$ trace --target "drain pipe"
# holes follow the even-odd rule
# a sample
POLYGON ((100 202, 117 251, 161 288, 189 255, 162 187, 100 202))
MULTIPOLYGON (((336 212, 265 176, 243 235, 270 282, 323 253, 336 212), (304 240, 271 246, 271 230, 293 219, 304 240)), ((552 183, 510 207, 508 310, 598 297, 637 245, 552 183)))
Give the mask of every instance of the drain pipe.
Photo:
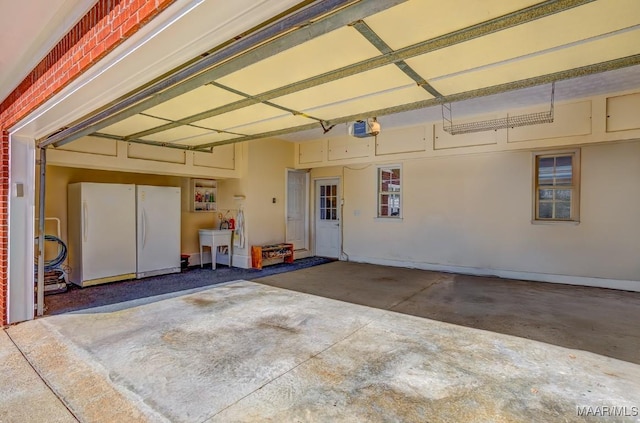
POLYGON ((45 253, 44 249, 45 237, 45 195, 46 159, 46 147, 40 149, 40 171, 39 194, 39 203, 38 236, 38 261, 37 296, 37 316, 42 316, 44 313, 44 276, 45 253))

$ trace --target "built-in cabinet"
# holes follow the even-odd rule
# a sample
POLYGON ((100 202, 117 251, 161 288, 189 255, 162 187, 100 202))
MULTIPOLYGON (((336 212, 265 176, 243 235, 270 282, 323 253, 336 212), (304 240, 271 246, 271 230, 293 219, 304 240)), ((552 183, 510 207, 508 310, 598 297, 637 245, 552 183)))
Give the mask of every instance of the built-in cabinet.
POLYGON ((190 210, 194 212, 215 212, 217 209, 217 180, 197 179, 191 179, 190 200, 190 210))

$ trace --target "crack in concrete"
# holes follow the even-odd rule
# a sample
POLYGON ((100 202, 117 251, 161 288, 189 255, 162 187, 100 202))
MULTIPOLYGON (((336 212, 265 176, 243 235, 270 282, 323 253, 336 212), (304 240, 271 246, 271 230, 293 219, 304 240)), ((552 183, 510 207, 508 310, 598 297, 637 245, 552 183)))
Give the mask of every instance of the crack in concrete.
POLYGON ((443 281, 441 280, 443 279, 439 279, 432 282, 426 286, 419 290, 413 293, 405 298, 401 299, 389 306, 386 310, 390 311, 394 311, 393 309, 406 302, 417 295, 420 294, 435 285, 443 281))
POLYGON ((26 362, 33 370, 38 377, 52 393, 78 423, 81 423, 81 421, 71 408, 48 382, 42 375, 35 365, 31 361, 18 345, 12 337, 8 331, 4 330, 4 331, 9 339, 19 352, 26 362))
POLYGON ((205 423, 209 421, 219 414, 232 407, 258 391, 296 369, 306 363, 344 341, 372 323, 372 321, 369 321, 352 331, 342 338, 318 352, 312 355, 286 371, 266 382, 249 393, 245 395, 201 421, 200 423, 205 423))

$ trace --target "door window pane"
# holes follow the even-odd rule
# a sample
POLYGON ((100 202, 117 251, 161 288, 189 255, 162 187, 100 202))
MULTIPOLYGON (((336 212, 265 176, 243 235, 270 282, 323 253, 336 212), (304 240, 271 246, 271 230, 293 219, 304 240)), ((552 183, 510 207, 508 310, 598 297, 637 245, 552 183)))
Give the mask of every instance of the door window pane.
POLYGON ((320 185, 319 206, 319 215, 321 220, 338 220, 338 198, 337 185, 334 184, 330 185, 320 185))

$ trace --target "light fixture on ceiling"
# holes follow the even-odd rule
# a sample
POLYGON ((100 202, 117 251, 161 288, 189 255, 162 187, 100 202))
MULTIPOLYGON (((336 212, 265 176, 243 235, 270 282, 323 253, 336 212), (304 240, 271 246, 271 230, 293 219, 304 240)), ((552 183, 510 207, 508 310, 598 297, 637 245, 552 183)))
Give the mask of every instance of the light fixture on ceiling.
POLYGON ((551 92, 550 107, 548 111, 514 115, 510 116, 508 113, 506 117, 501 118, 462 123, 454 124, 453 120, 451 103, 444 103, 441 105, 442 109, 443 130, 449 134, 454 135, 502 129, 519 127, 547 123, 552 123, 554 120, 554 108, 555 80, 551 87, 551 92))

